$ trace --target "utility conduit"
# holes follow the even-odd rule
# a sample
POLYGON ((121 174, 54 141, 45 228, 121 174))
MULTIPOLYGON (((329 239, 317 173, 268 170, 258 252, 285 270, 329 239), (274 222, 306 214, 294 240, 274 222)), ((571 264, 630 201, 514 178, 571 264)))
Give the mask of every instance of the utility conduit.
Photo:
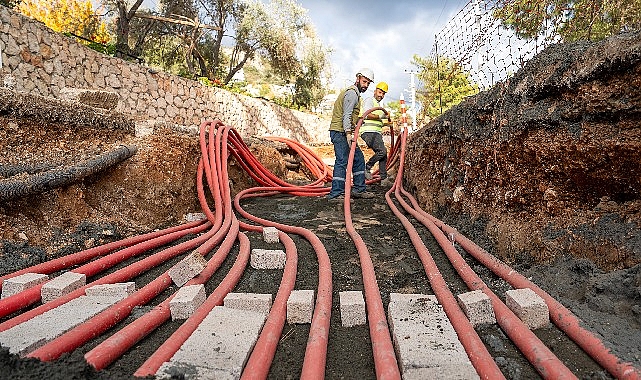
MULTIPOLYGON (((498 323, 538 372, 546 379, 575 379, 576 377, 538 338, 487 286, 466 263, 444 234, 429 220, 412 208, 405 202, 401 202, 404 208, 429 229, 445 253, 455 269, 471 290, 482 290, 491 300, 498 323)), ((398 197, 400 202, 400 190, 398 190, 398 197)))
MULTIPOLYGON (((151 311, 117 332, 85 355, 85 360, 97 370, 101 370, 122 355, 136 343, 171 318, 169 304, 175 293, 162 302, 151 311)), ((227 256, 236 240, 239 230, 238 221, 234 220, 228 234, 218 250, 208 262, 206 268, 197 276, 187 282, 184 286, 200 284, 205 284, 219 267, 227 256)), ((100 314, 111 313, 111 321, 107 321, 104 327, 112 327, 107 325, 120 317, 121 313, 128 315, 130 310, 120 311, 120 303, 100 314)), ((84 324, 89 326, 85 328, 77 327, 78 330, 92 328, 101 322, 92 319, 84 324)), ((238 281, 237 277, 234 284, 238 281)))
MULTIPOLYGON (((163 263, 167 260, 183 253, 188 250, 193 248, 209 238, 214 233, 210 230, 208 233, 188 241, 179 244, 147 257, 124 268, 118 270, 78 289, 40 306, 19 315, 0 324, 0 331, 4 331, 34 317, 70 301, 78 297, 83 295, 86 288, 96 285, 123 282, 127 281, 163 263)), ((211 224, 207 223, 198 228, 202 229, 207 227, 211 224)))
POLYGON ((4 280, 28 273, 50 274, 88 261, 118 249, 131 246, 161 236, 174 232, 195 227, 205 222, 198 220, 158 231, 132 237, 109 243, 64 256, 7 274, 0 277, 0 290, 4 280))
POLYGON ((248 238, 240 231, 237 236, 240 242, 240 250, 237 258, 232 268, 226 277, 199 308, 142 364, 134 374, 135 377, 140 377, 153 376, 164 362, 169 361, 172 357, 214 307, 222 305, 224 297, 233 289, 242 275, 249 260, 250 252, 250 243, 248 238))
POLYGON ((286 319, 286 313, 287 301, 295 285, 298 259, 297 254, 297 250, 293 240, 285 233, 280 230, 279 237, 286 250, 286 262, 281 282, 268 316, 256 343, 242 373, 241 379, 266 379, 278 345, 286 319))
MULTIPOLYGON (((545 300, 550 312, 550 318, 557 327, 564 332, 601 366, 618 379, 641 379, 641 370, 628 363, 622 361, 618 358, 591 332, 581 327, 579 319, 569 310, 546 292, 504 263, 484 250, 454 229, 430 215, 425 213, 445 234, 452 235, 461 246, 467 252, 497 275, 509 283, 515 288, 530 288, 545 300)), ((413 203, 417 201, 412 199, 413 203)))
MULTIPOLYGON (((176 240, 191 233, 199 233, 211 225, 208 222, 194 227, 174 232, 145 241, 113 253, 74 269, 72 272, 84 274, 88 277, 93 276, 123 261, 139 255, 149 250, 176 240)), ((44 283, 35 286, 8 298, 0 300, 0 317, 9 315, 14 312, 41 300, 40 291, 44 283)), ((47 311, 68 301, 77 297, 69 298, 65 302, 60 301, 63 296, 4 322, 0 324, 0 331, 3 331, 47 311)), ((105 283, 105 277, 92 283, 94 285, 105 283)), ((123 273, 124 268, 106 277, 112 276, 117 277, 115 273, 123 273)), ((151 262, 151 257, 149 257, 140 261, 151 262)))
MULTIPOLYGON (((464 313, 459 307, 457 302, 443 278, 429 251, 412 224, 400 211, 391 199, 392 192, 401 187, 404 157, 402 157, 398 175, 393 186, 385 195, 389 207, 406 229, 423 265, 430 284, 439 302, 442 306, 448 318, 452 324, 471 362, 479 375, 483 379, 504 379, 504 376, 464 313)), ((404 149, 408 130, 404 130, 399 139, 403 141, 402 156, 404 155, 404 149)), ((395 195, 400 199, 398 189, 395 195)))
POLYGON ((330 259, 324 246, 318 237, 310 231, 301 227, 294 227, 262 219, 252 215, 243 210, 240 204, 240 200, 246 197, 261 196, 256 192, 269 190, 273 188, 253 188, 244 190, 237 194, 234 200, 234 206, 241 216, 266 226, 272 226, 289 233, 294 233, 307 239, 316 253, 319 267, 319 277, 315 305, 300 379, 324 378, 332 302, 332 273, 330 259))
MULTIPOLYGON (((400 372, 397 362, 378 285, 373 264, 366 246, 361 236, 356 231, 351 220, 351 206, 350 201, 351 193, 352 171, 356 145, 356 138, 351 144, 346 173, 344 207, 346 230, 354 242, 359 256, 362 272, 369 328, 371 337, 377 379, 401 379, 400 372)), ((371 112, 378 109, 385 110, 378 107, 366 111, 355 127, 354 135, 358 137, 358 132, 364 118, 371 112)))

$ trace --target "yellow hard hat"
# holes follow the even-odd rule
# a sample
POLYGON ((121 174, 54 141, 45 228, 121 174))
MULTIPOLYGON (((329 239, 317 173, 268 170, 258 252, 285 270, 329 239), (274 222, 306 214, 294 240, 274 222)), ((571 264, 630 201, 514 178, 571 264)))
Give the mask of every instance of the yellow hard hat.
POLYGON ((386 93, 388 92, 388 84, 385 82, 379 82, 376 86, 376 88, 381 90, 386 93))

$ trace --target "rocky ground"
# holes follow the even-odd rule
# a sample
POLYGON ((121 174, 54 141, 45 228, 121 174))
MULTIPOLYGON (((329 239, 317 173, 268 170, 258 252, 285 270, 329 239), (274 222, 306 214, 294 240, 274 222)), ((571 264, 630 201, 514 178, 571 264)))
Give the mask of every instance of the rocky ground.
MULTIPOLYGON (((474 106, 430 124, 410 138, 405 186, 418 196, 425 209, 445 221, 491 253, 504 260, 567 306, 621 358, 641 368, 641 205, 639 198, 638 126, 633 125, 639 106, 614 118, 617 133, 596 140, 607 118, 601 116, 598 127, 585 121, 577 122, 582 134, 559 122, 557 130, 549 126, 537 129, 515 121, 510 135, 488 136, 483 133, 493 127, 478 121, 501 120, 483 95, 468 102, 474 106), (470 109, 485 110, 487 118, 472 116, 470 109), (595 165, 599 151, 608 156, 595 165), (466 125, 471 134, 451 126, 466 125), (570 179, 554 163, 573 174, 570 179), (606 179, 609 172, 614 176, 611 187, 606 179), (554 139, 545 133, 549 128, 555 131, 554 139), (495 142, 489 145, 477 143, 483 139, 495 142)), ((81 179, 69 185, 0 202, 0 274, 125 237, 181 223, 185 214, 200 211, 195 188, 195 174, 200 151, 194 132, 158 126, 152 134, 135 136, 133 122, 122 115, 106 114, 102 111, 0 90, 0 160, 4 168, 28 163, 35 168, 44 164, 71 165, 122 145, 137 146, 137 154, 112 168, 81 179)), ((274 221, 307 227, 317 233, 326 246, 333 264, 334 300, 326 378, 331 379, 375 378, 367 327, 341 328, 337 301, 339 291, 359 289, 362 285, 358 256, 343 226, 341 206, 318 198, 276 196, 246 201, 246 210, 274 221)), ((372 187, 379 197, 373 201, 356 200, 353 205, 354 220, 370 251, 385 306, 391 292, 432 293, 423 268, 403 229, 383 200, 383 188, 372 187)), ((51 364, 22 359, 3 353, 0 358, 0 378, 10 372, 12 379, 52 378, 57 379, 127 379, 152 351, 177 328, 178 322, 168 323, 103 372, 96 373, 85 365, 82 355, 106 337, 100 338, 51 364)), ((581 379, 611 378, 552 325, 535 332, 581 379)), ((529 379, 539 377, 497 327, 477 329, 502 370, 509 379, 529 379)), ((285 326, 270 376, 274 379, 298 377, 309 325, 285 326)), ((258 140, 248 140, 255 155, 274 173, 291 181, 304 179, 305 171, 287 171, 287 152, 282 146, 258 140)), ((316 288, 317 268, 312 249, 297 237, 300 257, 296 288, 316 288)), ((262 273, 248 269, 236 290, 274 293, 280 278, 279 272, 262 273)), ((607 100, 628 93, 628 102, 639 100, 639 66, 619 62, 624 79, 596 81, 603 87, 630 82, 638 90, 607 91, 607 100)), ((417 227, 454 293, 467 290, 427 231, 417 227)), ((509 287, 468 256, 464 257, 499 296, 509 287)), ((235 162, 229 162, 233 194, 253 184, 235 162)), ((531 90, 526 97, 518 85, 510 99, 526 99, 529 105, 543 92, 531 90)), ((638 36, 624 47, 620 56, 636 57, 638 36)), ((0 187, 13 180, 27 177, 26 173, 0 181, 0 187)), ((250 233, 251 244, 260 247, 260 237, 250 233)), ((232 264, 237 248, 224 264, 222 272, 232 264)), ((150 273, 136 281, 143 283, 158 273, 150 273)), ((124 323, 140 315, 144 308, 135 311, 124 323)), ((210 292, 220 276, 207 285, 210 292)), ((560 100, 569 92, 556 91, 560 100)), ((327 153, 327 147, 317 147, 319 152, 327 153)))

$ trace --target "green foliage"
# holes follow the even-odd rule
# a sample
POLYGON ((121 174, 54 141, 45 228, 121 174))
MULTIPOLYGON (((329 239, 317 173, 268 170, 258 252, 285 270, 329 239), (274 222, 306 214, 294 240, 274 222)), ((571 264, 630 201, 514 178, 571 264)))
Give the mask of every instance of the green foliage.
POLYGON ((542 35, 557 34, 565 41, 573 41, 584 40, 599 41, 611 35, 627 30, 635 30, 641 28, 641 0, 498 0, 493 15, 505 26, 515 31, 520 38, 530 39, 542 35))
POLYGON ((439 57, 438 62, 431 58, 424 58, 414 55, 412 63, 419 67, 418 79, 423 83, 423 88, 417 92, 417 99, 422 105, 421 113, 416 119, 424 118, 428 121, 440 115, 448 109, 456 105, 462 101, 468 96, 473 95, 479 92, 478 85, 471 82, 469 78, 469 73, 464 71, 458 63, 451 59, 444 57, 439 57))

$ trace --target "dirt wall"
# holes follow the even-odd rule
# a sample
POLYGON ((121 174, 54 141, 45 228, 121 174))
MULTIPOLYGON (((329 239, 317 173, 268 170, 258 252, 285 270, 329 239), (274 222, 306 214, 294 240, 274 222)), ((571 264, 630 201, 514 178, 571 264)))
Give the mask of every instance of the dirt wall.
POLYGON ((526 254, 538 260, 549 260, 564 251, 591 259, 604 268, 628 267, 641 262, 640 238, 630 235, 639 223, 641 185, 641 33, 620 34, 602 42, 552 45, 530 61, 510 79, 489 90, 468 99, 410 136, 407 154, 405 180, 429 210, 446 209, 486 220, 486 230, 499 246, 502 257, 512 261, 518 255, 526 254))

